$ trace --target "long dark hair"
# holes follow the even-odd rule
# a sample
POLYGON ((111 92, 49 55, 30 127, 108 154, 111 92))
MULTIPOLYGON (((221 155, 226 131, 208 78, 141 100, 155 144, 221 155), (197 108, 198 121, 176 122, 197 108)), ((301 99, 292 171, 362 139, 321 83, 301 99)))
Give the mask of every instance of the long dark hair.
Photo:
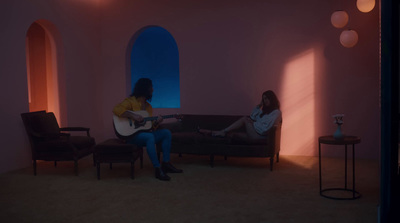
POLYGON ((280 103, 276 95, 272 90, 267 90, 269 91, 265 91, 262 95, 262 97, 265 95, 270 102, 271 103, 267 106, 263 105, 262 109, 263 111, 263 112, 260 116, 262 117, 263 115, 271 113, 273 110, 280 109, 280 103))
POLYGON ((132 94, 129 96, 133 96, 137 98, 140 97, 144 97, 147 99, 145 100, 151 101, 152 97, 150 90, 152 87, 152 81, 148 78, 140 78, 135 84, 132 94))

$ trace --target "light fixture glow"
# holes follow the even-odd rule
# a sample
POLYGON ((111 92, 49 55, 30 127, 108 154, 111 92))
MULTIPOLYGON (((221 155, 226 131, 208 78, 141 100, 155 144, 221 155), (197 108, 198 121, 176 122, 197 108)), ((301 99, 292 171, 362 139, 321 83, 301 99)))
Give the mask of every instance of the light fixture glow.
POLYGON ((359 9, 359 11, 366 13, 372 11, 375 5, 375 0, 357 0, 356 4, 358 9, 359 9))
POLYGON ((332 13, 331 18, 331 22, 334 27, 338 28, 342 28, 346 25, 347 25, 349 18, 348 13, 342 10, 339 10, 332 13))
POLYGON ((349 29, 343 31, 340 36, 340 40, 341 44, 345 47, 350 48, 356 45, 358 41, 358 35, 356 31, 349 29))

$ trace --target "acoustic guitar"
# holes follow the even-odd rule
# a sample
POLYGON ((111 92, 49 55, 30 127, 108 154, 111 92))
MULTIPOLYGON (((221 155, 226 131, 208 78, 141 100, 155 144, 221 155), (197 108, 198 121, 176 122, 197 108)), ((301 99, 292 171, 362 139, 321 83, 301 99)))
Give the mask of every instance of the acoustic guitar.
MULTIPOLYGON (((158 116, 149 117, 149 115, 147 111, 143 110, 139 111, 127 111, 141 116, 144 118, 142 122, 138 122, 129 118, 121 117, 116 116, 118 115, 113 114, 113 122, 114 128, 116 135, 120 138, 125 139, 129 138, 133 136, 137 133, 143 131, 147 131, 151 129, 152 127, 152 121, 158 119, 158 116)), ((181 119, 181 116, 177 114, 173 115, 169 115, 161 116, 163 119, 174 118, 181 119)))

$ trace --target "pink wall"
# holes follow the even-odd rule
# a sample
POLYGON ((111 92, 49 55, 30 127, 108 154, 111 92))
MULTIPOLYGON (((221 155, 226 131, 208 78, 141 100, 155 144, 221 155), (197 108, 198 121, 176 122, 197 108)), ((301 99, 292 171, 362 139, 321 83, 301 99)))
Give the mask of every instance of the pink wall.
POLYGON ((0 99, 2 103, 0 113, 3 128, 1 132, 0 167, 0 173, 24 167, 29 166, 31 154, 27 137, 21 121, 20 113, 29 111, 28 99, 25 45, 26 33, 31 24, 37 20, 44 19, 51 23, 47 28, 51 29, 56 28, 59 35, 57 52, 59 61, 58 67, 60 75, 59 79, 61 99, 60 104, 62 113, 61 124, 92 126, 95 122, 94 117, 90 114, 94 109, 95 105, 93 101, 95 85, 93 81, 99 72, 98 64, 100 51, 99 26, 99 13, 97 0, 88 1, 74 0, 64 1, 60 0, 56 1, 39 0, 35 1, 26 0, 14 1, 0 1, 0 23, 2 30, 0 37, 0 99))
MULTIPOLYGON (((359 135, 363 141, 357 148, 357 157, 378 159, 379 151, 379 12, 378 8, 367 14, 359 12, 353 2, 323 1, 314 0, 298 1, 188 1, 180 0, 171 2, 158 1, 157 3, 126 1, 115 1, 102 5, 102 44, 103 86, 99 86, 99 94, 106 94, 101 98, 105 136, 112 136, 112 126, 108 118, 115 103, 123 99, 128 94, 124 88, 126 81, 126 50, 131 37, 141 28, 151 25, 158 25, 168 30, 176 40, 180 52, 181 107, 178 111, 182 113, 209 114, 248 114, 260 98, 261 93, 268 89, 274 90, 281 100, 284 120, 282 140, 282 155, 317 155, 318 146, 317 142, 318 136, 331 134, 336 130, 331 115, 342 112, 346 115, 343 129, 346 134, 359 135), (345 9, 350 15, 349 28, 355 29, 359 35, 359 43, 352 49, 342 47, 339 42, 340 30, 333 27, 330 23, 330 15, 337 9, 345 9), (114 89, 112 95, 102 89, 114 89)), ((343 155, 332 152, 327 151, 327 155, 343 155)), ((173 112, 163 110, 159 113, 173 112)))
MULTIPOLYGON (((357 148, 357 157, 378 159, 379 151, 379 32, 378 8, 367 14, 356 11, 354 3, 340 3, 334 0, 236 1, 220 0, 189 1, 183 0, 163 1, 99 0, 84 1, 78 0, 63 1, 21 0, 17 2, 4 0, 0 4, 0 24, 3 30, 0 39, 0 79, 1 119, 10 131, 1 131, 0 173, 30 165, 30 151, 19 113, 28 111, 28 99, 26 79, 25 40, 26 31, 33 22, 39 19, 46 19, 56 26, 60 36, 59 56, 61 121, 63 125, 89 126, 98 142, 110 137, 114 137, 111 120, 111 108, 126 96, 127 53, 130 40, 139 29, 149 25, 158 25, 168 30, 176 40, 180 54, 181 108, 177 110, 181 113, 208 114, 247 114, 258 101, 262 92, 268 89, 273 89, 281 100, 284 119, 282 142, 282 155, 317 155, 317 136, 334 133, 335 128, 331 114, 345 113, 344 133, 362 136, 362 142, 357 148), (341 7, 350 14, 350 26, 359 33, 359 42, 354 48, 348 49, 341 46, 339 40, 340 31, 330 24, 330 14, 341 7)), ((163 109, 155 112, 162 113, 177 112, 174 110, 163 109)))

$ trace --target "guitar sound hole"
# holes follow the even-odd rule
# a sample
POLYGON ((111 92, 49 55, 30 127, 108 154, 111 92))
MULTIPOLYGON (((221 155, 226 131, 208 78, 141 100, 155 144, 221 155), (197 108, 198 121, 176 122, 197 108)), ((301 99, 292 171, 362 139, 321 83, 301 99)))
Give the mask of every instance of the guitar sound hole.
POLYGON ((135 121, 135 128, 138 128, 145 125, 146 122, 145 121, 139 122, 135 121))

